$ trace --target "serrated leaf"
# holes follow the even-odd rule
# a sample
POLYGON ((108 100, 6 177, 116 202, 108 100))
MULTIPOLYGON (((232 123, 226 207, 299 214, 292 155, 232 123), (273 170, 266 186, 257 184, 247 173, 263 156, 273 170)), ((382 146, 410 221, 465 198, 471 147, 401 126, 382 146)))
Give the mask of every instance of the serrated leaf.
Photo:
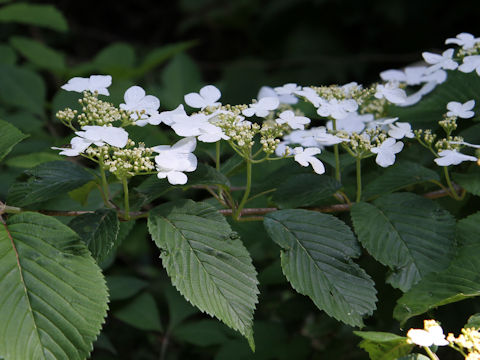
POLYGON ((68 194, 71 198, 79 203, 83 206, 87 206, 88 200, 89 195, 93 189, 97 187, 97 183, 94 181, 90 181, 80 187, 69 192, 68 194))
POLYGON ((193 173, 188 175, 188 182, 184 186, 188 187, 200 185, 215 185, 220 186, 224 188, 230 188, 230 183, 227 177, 218 171, 214 168, 208 165, 204 164, 198 164, 197 169, 193 173))
POLYGON ((396 191, 409 186, 434 180, 439 181, 440 179, 438 175, 435 171, 424 167, 420 164, 408 161, 404 161, 386 169, 381 175, 371 182, 366 185, 362 197, 367 199, 396 191))
MULTIPOLYGON (((62 160, 62 157, 58 155, 53 153, 41 152, 26 154, 8 158, 5 163, 7 165, 11 167, 26 168, 31 168, 39 165, 43 163, 58 160, 62 160)), ((0 139, 2 136, 0 133, 0 139)))
POLYGON ((312 205, 329 198, 341 187, 341 184, 331 177, 315 175, 316 174, 301 174, 290 177, 279 186, 273 197, 273 201, 281 208, 293 208, 312 205))
POLYGON ((75 217, 69 224, 69 227, 78 233, 89 249, 92 255, 98 263, 102 262, 118 245, 119 222, 116 211, 111 209, 100 209, 91 214, 86 214, 75 217))
POLYGON ((372 314, 377 300, 373 280, 351 259, 360 256, 360 248, 352 232, 348 226, 334 216, 300 209, 293 210, 282 210, 267 214, 264 219, 265 228, 270 236, 282 249, 281 257, 283 272, 296 291, 310 297, 317 307, 338 320, 353 326, 363 326, 363 317, 372 314))
POLYGON ((357 203, 352 206, 351 215, 355 231, 360 242, 374 258, 391 269, 393 273, 386 279, 389 283, 405 292, 413 285, 430 273, 441 271, 448 266, 454 254, 455 220, 447 211, 442 209, 433 201, 411 193, 395 193, 378 198, 373 204, 367 203, 357 203))
POLYGON ((438 127, 438 123, 442 118, 443 114, 447 111, 446 106, 448 102, 455 101, 463 103, 472 99, 476 100, 475 114, 478 114, 480 100, 479 96, 480 92, 480 78, 475 72, 469 73, 464 73, 460 71, 447 71, 448 77, 446 81, 435 88, 431 93, 427 95, 418 103, 412 106, 406 107, 393 107, 389 109, 388 116, 397 117, 414 125, 425 127, 429 126, 433 128, 438 127))
POLYGON ((12 65, 0 64, 0 82, 3 86, 0 86, 0 100, 9 105, 28 110, 38 115, 43 115, 46 92, 44 81, 39 75, 32 71, 12 65))
POLYGON ((466 299, 480 295, 480 278, 478 270, 480 267, 480 258, 478 255, 480 252, 480 212, 479 212, 459 221, 457 225, 457 239, 459 243, 456 256, 448 268, 436 274, 430 274, 423 278, 419 283, 414 286, 398 300, 394 312, 394 317, 404 324, 410 318, 417 315, 422 314, 436 307, 466 299))
POLYGON ((120 309, 114 312, 114 316, 132 326, 142 330, 151 331, 156 331, 160 332, 164 330, 160 321, 160 317, 155 300, 151 294, 145 292, 135 298, 129 303, 120 309))
POLYGON ((476 166, 471 172, 467 173, 454 173, 452 174, 454 181, 468 192, 478 196, 480 196, 480 168, 476 166))
POLYGON ((123 300, 129 298, 136 294, 141 290, 148 286, 148 282, 131 276, 111 275, 106 277, 107 285, 109 289, 110 297, 110 301, 123 300))
POLYGON ((21 207, 35 203, 51 199, 62 195, 66 192, 73 190, 92 180, 93 176, 82 167, 71 162, 67 161, 55 161, 42 164, 32 169, 25 171, 25 173, 29 178, 25 181, 18 181, 13 184, 8 193, 7 199, 10 204, 21 207))
POLYGON ((68 31, 68 26, 63 14, 52 5, 45 5, 21 3, 7 5, 0 8, 0 22, 13 22, 44 27, 63 32, 68 31))
POLYGON ((368 353, 371 360, 395 360, 410 353, 415 345, 407 342, 405 337, 402 337, 391 333, 379 332, 372 332, 368 331, 364 332, 358 331, 354 331, 355 334, 363 339, 358 346, 363 349, 368 353))
POLYGON ((0 120, 0 161, 10 152, 15 145, 24 139, 28 137, 28 135, 24 134, 14 126, 7 122, 0 120))
POLYGON ((166 288, 164 293, 168 304, 169 312, 169 322, 168 326, 170 330, 174 329, 186 319, 192 315, 197 313, 200 311, 189 302, 172 286, 166 288))
POLYGON ((88 357, 106 315, 108 297, 106 285, 100 270, 77 234, 54 218, 35 213, 22 213, 10 217, 5 225, 0 224, 0 287, 2 291, 0 303, 0 355, 7 359, 62 359, 82 360, 88 357))
POLYGON ((16 50, 33 64, 42 69, 46 69, 52 71, 62 71, 66 68, 65 59, 63 54, 37 41, 25 37, 17 36, 10 37, 10 43, 16 50))
POLYGON ((228 326, 238 331, 247 338, 253 349, 253 338, 252 321, 258 292, 256 274, 250 255, 239 239, 233 236, 229 225, 223 216, 218 213, 216 209, 206 203, 196 203, 190 200, 166 204, 155 208, 150 214, 148 221, 149 232, 158 247, 162 250, 161 255, 162 263, 171 279, 173 284, 187 300, 202 311, 218 318, 228 326))

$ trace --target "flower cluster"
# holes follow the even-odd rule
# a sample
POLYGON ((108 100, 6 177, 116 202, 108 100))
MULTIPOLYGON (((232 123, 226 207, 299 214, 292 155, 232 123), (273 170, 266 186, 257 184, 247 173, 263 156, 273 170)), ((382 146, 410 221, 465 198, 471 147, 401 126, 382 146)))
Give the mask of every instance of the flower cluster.
POLYGON ((407 333, 407 342, 415 344, 420 346, 429 347, 433 345, 440 346, 445 346, 449 344, 449 341, 445 337, 442 327, 434 320, 424 320, 424 329, 410 329, 407 333))
POLYGON ((447 339, 453 347, 459 350, 467 353, 466 360, 476 360, 480 359, 480 330, 472 327, 462 328, 460 335, 457 338, 451 333, 448 334, 447 339))

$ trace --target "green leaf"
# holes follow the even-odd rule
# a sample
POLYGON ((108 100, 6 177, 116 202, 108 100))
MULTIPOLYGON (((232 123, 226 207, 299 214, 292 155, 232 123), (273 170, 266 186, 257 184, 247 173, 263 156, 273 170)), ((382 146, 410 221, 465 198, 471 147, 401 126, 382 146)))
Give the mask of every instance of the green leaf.
POLYGON ((0 161, 10 152, 15 145, 24 139, 28 137, 15 127, 9 123, 2 120, 0 120, 0 161))
POLYGON ((65 62, 65 58, 63 54, 37 41, 32 40, 28 38, 19 36, 14 36, 10 38, 10 44, 22 55, 32 63, 42 69, 46 69, 52 71, 60 71, 64 70, 66 66, 65 62))
POLYGON ((0 355, 7 359, 59 359, 83 360, 88 357, 106 315, 108 297, 106 285, 102 274, 86 247, 76 234, 72 230, 55 219, 41 214, 27 212, 11 216, 5 225, 0 224, 0 286, 2 293, 0 304, 0 355))
POLYGON ((68 26, 63 14, 52 5, 42 5, 22 3, 17 3, 4 6, 0 9, 0 22, 13 22, 44 27, 63 32, 68 31, 68 26))
POLYGON ((45 85, 41 77, 34 72, 26 69, 11 65, 0 64, 0 83, 2 84, 0 87, 0 100, 9 105, 28 110, 38 115, 43 115, 46 92, 45 85))
POLYGON ((341 187, 341 184, 331 177, 324 176, 320 176, 313 174, 299 174, 290 177, 279 186, 273 197, 273 201, 281 208, 293 208, 312 205, 329 198, 341 187))
POLYGON ((190 316, 199 312, 197 308, 193 306, 172 286, 166 288, 164 292, 168 304, 169 312, 169 330, 174 329, 186 319, 190 317, 190 316))
POLYGON ((363 199, 369 199, 378 196, 396 191, 409 186, 434 180, 435 181, 440 181, 438 174, 432 170, 424 167, 420 164, 408 161, 405 161, 390 167, 374 180, 366 185, 363 194, 363 199))
POLYGON ((129 304, 114 312, 115 317, 136 328, 148 331, 156 331, 161 332, 163 329, 155 300, 151 294, 145 292, 132 300, 129 304))
POLYGON ((179 103, 183 102, 184 95, 194 91, 198 92, 202 85, 201 74, 197 65, 191 58, 184 54, 180 53, 175 56, 164 69, 162 75, 163 85, 161 93, 162 106, 173 109, 177 107, 179 103))
POLYGON ((407 343, 406 338, 391 333, 381 332, 372 332, 368 331, 364 332, 358 331, 354 331, 355 334, 363 339, 358 346, 363 349, 368 353, 371 360, 395 360, 410 353, 415 345, 407 343))
POLYGON ((135 71, 134 76, 142 76, 146 73, 152 70, 156 67, 163 63, 167 60, 179 53, 184 51, 196 45, 198 41, 188 41, 172 44, 170 44, 154 49, 147 54, 141 65, 137 67, 135 71))
POLYGON ((133 48, 131 45, 124 43, 114 43, 105 48, 98 53, 93 62, 94 65, 99 71, 110 74, 116 78, 126 78, 125 73, 135 66, 135 60, 136 56, 133 48))
POLYGON ((203 185, 215 185, 220 186, 224 188, 230 188, 230 182, 226 176, 219 172, 214 168, 208 165, 200 163, 197 168, 193 173, 188 175, 188 182, 185 186, 187 187, 203 185))
POLYGON ((455 220, 449 213, 430 200, 411 193, 396 193, 383 196, 372 204, 366 203, 357 203, 353 205, 351 212, 352 221, 359 240, 371 255, 381 263, 391 268, 392 272, 386 281, 405 292, 413 285, 430 273, 441 271, 448 266, 454 254, 455 220))
POLYGON ((136 294, 148 286, 148 282, 131 276, 111 275, 106 277, 107 285, 109 289, 110 297, 110 301, 123 300, 129 298, 136 294))
POLYGON ((17 56, 13 49, 9 46, 4 44, 0 44, 0 63, 3 64, 13 65, 15 64, 17 60, 17 56))
POLYGON ((479 212, 459 221, 457 225, 457 239, 459 243, 456 256, 448 268, 439 273, 427 275, 419 283, 414 286, 398 300, 394 312, 394 317, 404 324, 410 318, 417 315, 422 314, 436 307, 466 299, 480 295, 480 283, 478 273, 480 266, 480 258, 478 255, 480 252, 480 212, 479 212))
POLYGON ((469 73, 465 73, 458 71, 447 71, 448 77, 446 81, 438 86, 429 94, 424 97, 420 102, 415 105, 407 107, 392 107, 389 111, 389 116, 397 116, 401 119, 419 127, 425 127, 429 126, 433 128, 439 127, 437 123, 442 119, 443 114, 447 111, 446 106, 448 102, 455 101, 463 103, 472 99, 476 100, 475 114, 479 113, 480 100, 479 96, 480 92, 480 78, 475 72, 469 73))
POLYGON ((10 204, 21 207, 54 198, 62 195, 67 192, 77 188, 90 181, 93 180, 93 176, 82 167, 71 162, 67 161, 56 161, 52 162, 44 163, 36 167, 24 172, 28 177, 26 181, 16 181, 9 190, 7 199, 10 204))
POLYGON ((96 188, 98 184, 94 181, 90 181, 78 188, 73 190, 68 193, 70 197, 71 198, 79 203, 83 206, 86 206, 88 202, 88 198, 92 190, 96 188))
POLYGON ((148 222, 149 231, 157 246, 163 250, 161 254, 162 262, 174 285, 186 299, 203 311, 218 318, 228 326, 238 331, 247 338, 253 349, 253 339, 252 320, 258 293, 256 272, 248 252, 231 228, 223 216, 218 213, 216 209, 206 203, 196 203, 190 200, 168 203, 152 210, 148 222))
POLYGON ((115 250, 118 245, 119 222, 116 211, 111 209, 100 209, 91 214, 86 214, 75 217, 69 224, 72 229, 77 232, 85 243, 98 263, 102 262, 111 252, 115 250))
POLYGON ((453 173, 452 175, 455 182, 462 187, 468 192, 478 196, 480 196, 480 167, 476 166, 468 173, 453 173))
POLYGON ((478 329, 480 329, 480 313, 473 314, 475 315, 470 316, 467 322, 464 327, 472 327, 478 329))
POLYGON ((352 326, 363 326, 363 317, 372 314, 377 300, 373 280, 351 259, 360 256, 360 248, 350 228, 339 219, 331 215, 299 209, 293 210, 282 210, 267 214, 264 219, 265 228, 270 236, 282 249, 281 256, 283 272, 296 291, 310 297, 317 307, 336 319, 352 326))
POLYGON ((209 346, 222 344, 228 340, 228 338, 225 333, 225 325, 213 320, 207 319, 185 324, 178 326, 172 333, 173 337, 179 340, 198 346, 209 346))
MULTIPOLYGON (((62 157, 56 154, 43 152, 35 153, 20 155, 7 159, 5 163, 10 167, 27 168, 31 168, 39 165, 43 163, 58 160, 62 160, 62 157)), ((0 133, 0 139, 2 136, 0 133)))

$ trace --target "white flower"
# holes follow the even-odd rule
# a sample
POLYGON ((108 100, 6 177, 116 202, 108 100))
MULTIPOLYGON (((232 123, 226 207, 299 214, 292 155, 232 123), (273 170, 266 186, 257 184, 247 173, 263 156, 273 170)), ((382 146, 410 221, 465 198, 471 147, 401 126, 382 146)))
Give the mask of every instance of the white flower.
POLYGON ((291 94, 283 95, 278 95, 276 91, 272 88, 267 86, 262 86, 259 91, 257 98, 259 100, 266 97, 278 97, 280 104, 287 104, 292 105, 298 103, 298 98, 295 96, 291 94))
POLYGON ((88 148, 92 143, 100 147, 106 143, 115 147, 122 148, 126 146, 128 139, 128 133, 122 128, 102 126, 84 126, 81 131, 76 132, 77 137, 72 138, 71 143, 71 148, 61 148, 53 147, 51 149, 62 150, 59 154, 69 156, 77 156, 88 148))
POLYGON ((278 97, 265 97, 258 100, 258 102, 250 104, 248 108, 242 111, 242 114, 247 117, 250 117, 254 115, 258 117, 264 117, 268 116, 269 112, 276 109, 279 105, 279 101, 278 97))
POLYGON ((390 127, 389 125, 394 123, 394 122, 398 120, 398 116, 394 118, 384 118, 378 119, 371 121, 366 124, 367 128, 370 129, 380 128, 380 130, 387 131, 390 127))
POLYGON ((457 34, 456 38, 450 38, 446 39, 445 44, 450 44, 452 43, 462 47, 462 48, 466 50, 472 48, 473 48, 476 43, 480 42, 480 38, 475 38, 472 34, 468 33, 459 33, 461 34, 457 34))
POLYGON ((405 102, 407 96, 404 90, 399 88, 397 83, 393 82, 387 82, 385 85, 377 84, 375 96, 376 98, 380 99, 384 98, 390 102, 395 104, 399 104, 405 102))
POLYGON ((418 85, 424 82, 424 75, 427 68, 426 66, 413 66, 411 67, 407 67, 403 70, 387 70, 380 73, 380 77, 385 81, 393 81, 406 83, 408 85, 418 85))
POLYGON ((190 116, 186 115, 182 116, 179 115, 175 116, 174 121, 171 125, 172 129, 176 132, 177 135, 189 137, 194 136, 198 136, 198 140, 209 143, 218 141, 221 139, 229 139, 220 128, 210 122, 210 116, 202 113, 198 113, 190 116))
POLYGON ((463 59, 463 63, 459 68, 460 71, 465 73, 469 73, 473 71, 474 69, 480 77, 480 55, 474 55, 472 56, 467 56, 463 59))
POLYGON ((345 95, 345 96, 350 97, 352 97, 352 94, 354 90, 363 88, 363 87, 356 82, 351 82, 341 86, 341 89, 345 95))
POLYGON ((302 116, 296 116, 294 112, 290 110, 286 110, 279 114, 279 118, 275 120, 278 124, 282 124, 286 123, 293 129, 299 129, 303 130, 305 125, 310 123, 310 119, 306 117, 302 116))
POLYGON ((388 132, 388 135, 395 139, 399 140, 405 137, 409 138, 413 138, 415 136, 411 129, 411 125, 409 123, 405 122, 397 122, 397 123, 389 125, 390 129, 388 132))
POLYGON ((446 81, 448 75, 446 71, 442 69, 439 69, 432 72, 428 72, 423 78, 424 82, 435 82, 436 84, 440 84, 446 81))
POLYGON ((301 147, 295 147, 293 150, 294 155, 295 153, 294 160, 302 166, 306 167, 310 164, 315 172, 318 174, 322 174, 325 172, 325 168, 322 162, 313 155, 320 154, 321 150, 315 147, 311 147, 304 149, 301 147))
POLYGON ((347 142, 350 140, 340 138, 332 134, 328 133, 325 127, 317 127, 319 128, 314 128, 312 132, 313 138, 317 144, 317 145, 324 146, 329 146, 343 142, 347 142))
POLYGON ((434 159, 435 163, 440 166, 458 165, 464 161, 475 161, 479 160, 476 157, 462 154, 456 150, 444 150, 440 152, 439 153, 439 158, 434 159))
POLYGON ((473 144, 463 141, 450 141, 451 144, 458 144, 479 149, 480 147, 480 145, 477 145, 473 144))
POLYGON ((81 92, 85 91, 89 91, 93 94, 96 90, 100 94, 109 96, 109 91, 106 89, 112 84, 112 77, 109 75, 93 75, 88 78, 75 77, 69 80, 65 85, 61 86, 62 89, 69 91, 81 92))
POLYGON ((300 91, 301 89, 301 87, 294 83, 287 83, 280 87, 276 87, 274 88, 275 92, 279 95, 290 95, 296 91, 300 91))
POLYGON ((302 90, 295 91, 294 94, 303 97, 308 101, 315 107, 319 107, 321 103, 325 102, 325 100, 319 96, 317 92, 312 88, 308 87, 303 87, 302 90))
POLYGON ((437 325, 433 325, 424 330, 425 329, 410 329, 407 333, 407 337, 410 342, 420 346, 424 346, 428 347, 434 345, 441 346, 445 346, 449 344, 444 335, 441 326, 437 325))
POLYGON ((215 107, 221 105, 221 103, 217 101, 221 98, 221 93, 219 89, 212 85, 207 85, 200 89, 199 93, 190 93, 185 95, 184 98, 186 104, 193 108, 198 108, 203 109, 210 106, 215 107))
POLYGON ((149 115, 154 115, 158 114, 158 109, 160 105, 160 100, 156 97, 152 95, 146 95, 145 90, 139 86, 131 86, 124 94, 124 99, 125 103, 120 104, 120 108, 127 111, 132 111, 131 118, 137 120, 139 117, 136 112, 146 112, 140 117, 143 119, 147 119, 149 115))
POLYGON ((175 119, 180 117, 180 118, 184 116, 188 116, 184 109, 183 105, 181 103, 176 109, 169 111, 164 111, 159 113, 158 110, 149 117, 145 119, 140 119, 135 122, 135 124, 142 127, 148 124, 154 125, 158 125, 163 122, 164 124, 169 125, 175 122, 175 119))
MULTIPOLYGON (((362 115, 355 113, 349 113, 345 118, 336 120, 336 131, 343 130, 350 134, 354 133, 361 133, 365 127, 365 123, 367 123, 374 120, 374 116, 371 114, 366 114, 362 115)), ((326 125, 328 129, 333 130, 333 121, 328 121, 326 125)))
POLYGON ((179 184, 181 185, 186 183, 188 179, 184 172, 191 172, 195 170, 197 166, 197 157, 192 153, 195 149, 196 145, 195 137, 189 137, 180 140, 172 146, 161 145, 153 148, 155 152, 160 153, 155 157, 156 167, 158 172, 157 177, 160 179, 167 178, 170 184, 175 185, 179 184))
POLYGON ((320 116, 327 117, 331 117, 335 119, 342 119, 346 117, 349 113, 354 112, 358 109, 358 104, 355 100, 351 99, 343 100, 339 100, 335 98, 321 104, 317 110, 317 112, 320 116))
POLYGON ((458 63, 453 60, 452 58, 454 54, 454 49, 447 49, 441 55, 428 52, 423 52, 422 55, 424 59, 428 64, 432 64, 432 66, 428 68, 428 71, 431 72, 441 69, 450 70, 454 70, 458 67, 458 63))
MULTIPOLYGON (((423 96, 431 92, 437 85, 438 84, 434 81, 430 81, 426 83, 418 90, 418 91, 408 96, 407 96, 406 100, 402 103, 397 105, 401 107, 405 107, 413 105, 417 103, 421 100, 423 96)), ((445 71, 441 70, 439 70, 443 72, 445 71)))
POLYGON ((387 138, 380 146, 372 148, 370 152, 377 154, 376 159, 376 163, 382 167, 387 167, 394 164, 395 160, 395 154, 399 153, 403 148, 404 144, 400 141, 398 142, 393 138, 387 138))
POLYGON ((447 109, 449 110, 446 115, 449 116, 455 116, 461 118, 468 119, 466 118, 471 118, 475 115, 473 111, 470 111, 474 108, 475 104, 475 100, 471 100, 461 104, 463 103, 453 101, 448 103, 447 105, 447 109))

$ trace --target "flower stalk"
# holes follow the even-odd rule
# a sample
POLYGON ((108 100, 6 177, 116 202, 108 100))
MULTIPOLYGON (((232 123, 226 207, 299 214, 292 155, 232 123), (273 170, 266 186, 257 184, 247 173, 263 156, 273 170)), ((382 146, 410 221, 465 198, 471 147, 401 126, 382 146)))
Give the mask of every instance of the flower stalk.
POLYGON ((240 219, 242 210, 248 200, 251 188, 252 182, 252 163, 251 161, 250 156, 246 158, 246 186, 245 191, 240 203, 239 203, 234 214, 234 218, 238 221, 240 219))
POLYGON ((128 182, 126 177, 125 176, 122 180, 124 196, 124 204, 125 220, 130 220, 129 198, 128 182))

